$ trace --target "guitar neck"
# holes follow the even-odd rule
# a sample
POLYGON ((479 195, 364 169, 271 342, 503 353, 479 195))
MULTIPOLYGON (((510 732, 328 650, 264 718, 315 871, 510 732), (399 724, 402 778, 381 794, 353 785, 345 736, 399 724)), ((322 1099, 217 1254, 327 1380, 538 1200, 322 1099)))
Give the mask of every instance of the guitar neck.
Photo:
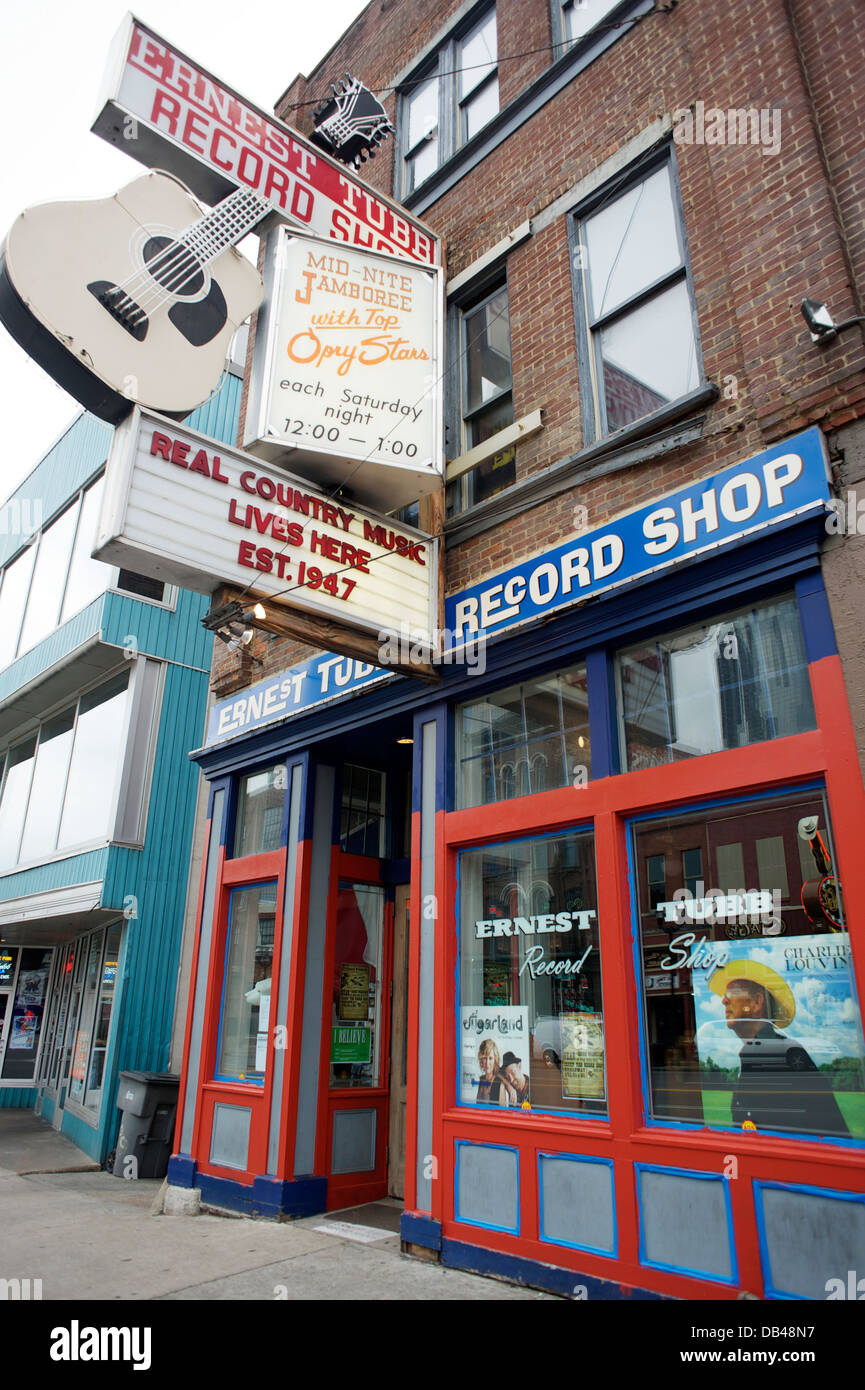
POLYGON ((195 256, 201 264, 205 264, 242 239, 272 209, 270 204, 249 188, 239 188, 220 203, 209 213, 186 229, 178 238, 195 256))

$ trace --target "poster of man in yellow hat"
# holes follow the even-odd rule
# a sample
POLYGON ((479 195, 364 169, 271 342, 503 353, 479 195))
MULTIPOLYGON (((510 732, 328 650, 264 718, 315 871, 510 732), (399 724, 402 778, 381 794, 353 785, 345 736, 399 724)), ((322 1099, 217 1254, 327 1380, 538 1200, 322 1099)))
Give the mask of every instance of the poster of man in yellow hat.
POLYGON ((849 937, 841 933, 831 938, 819 935, 730 943, 725 964, 692 974, 704 1111, 709 1122, 730 1123, 740 1128, 840 1137, 865 1134, 865 1051, 851 984, 849 937))

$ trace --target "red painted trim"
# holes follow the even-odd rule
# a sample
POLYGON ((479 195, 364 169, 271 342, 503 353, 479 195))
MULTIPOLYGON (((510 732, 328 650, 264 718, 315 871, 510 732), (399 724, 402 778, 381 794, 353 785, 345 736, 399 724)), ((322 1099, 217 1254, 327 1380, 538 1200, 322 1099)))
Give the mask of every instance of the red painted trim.
POLYGON ((312 841, 299 841, 295 867, 295 894, 291 922, 292 944, 286 1014, 286 1048, 280 1122, 279 1153, 276 1176, 283 1179, 294 1178, 294 1162, 296 1146, 298 1095, 297 1079, 301 1060, 311 878, 312 841))
POLYGON ((421 854, 421 817, 419 812, 413 812, 411 820, 411 862, 413 870, 410 891, 408 962, 406 1110, 406 1143, 404 1189, 405 1210, 415 1210, 417 1201, 417 1164, 418 1150, 417 1133, 419 1020, 420 1002, 420 945, 422 902, 422 888, 419 869, 421 854))
MULTIPOLYGON (((196 906, 195 926, 190 966, 190 979, 186 1000, 186 1015, 178 1097, 178 1104, 173 1145, 173 1153, 181 1152, 181 1138, 189 1074, 189 1063, 196 984, 198 973, 207 864, 213 827, 210 817, 205 821, 204 845, 196 906)), ((200 1100, 196 1094, 196 1114, 200 1100)))

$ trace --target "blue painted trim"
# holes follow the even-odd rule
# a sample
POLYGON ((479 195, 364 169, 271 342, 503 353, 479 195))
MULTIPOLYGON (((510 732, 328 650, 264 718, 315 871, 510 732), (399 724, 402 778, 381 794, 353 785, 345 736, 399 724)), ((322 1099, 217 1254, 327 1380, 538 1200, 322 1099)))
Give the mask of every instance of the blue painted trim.
POLYGON ((634 1169, 640 1234, 638 1262, 647 1267, 734 1287, 739 1281, 729 1181, 721 1174, 708 1173, 704 1171, 682 1169, 653 1164, 634 1162, 634 1169), (646 1254, 644 1226, 642 1216, 642 1202, 640 1177, 643 1172, 656 1172, 668 1176, 681 1176, 711 1182, 721 1182, 724 1197, 731 1275, 727 1277, 686 1266, 678 1266, 650 1259, 646 1254))
POLYGON ((597 1156, 539 1150, 537 1154, 538 1168, 539 1228, 539 1238, 542 1242, 576 1249, 614 1259, 618 1259, 618 1232, 615 1181, 615 1169, 613 1160, 597 1156), (602 1165, 610 1168, 613 1223, 613 1243, 611 1249, 593 1246, 545 1235, 544 1230, 544 1186, 542 1176, 542 1162, 544 1158, 602 1165))
POLYGON ((436 726, 435 809, 436 813, 449 807, 449 771, 453 760, 448 761, 449 743, 449 725, 452 721, 450 708, 447 704, 439 702, 414 714, 413 725, 414 753, 412 775, 412 813, 420 812, 422 801, 422 765, 423 725, 433 722, 436 726))
POLYGON ((172 1185, 190 1189, 196 1187, 196 1179, 197 1163, 191 1156, 179 1153, 170 1155, 167 1170, 167 1182, 172 1185))
POLYGON ((309 758, 305 754, 286 760, 286 784, 283 805, 283 811, 280 834, 280 848, 286 848, 288 844, 289 830, 291 811, 291 791, 294 769, 299 766, 301 770, 301 797, 303 793, 303 775, 309 758))
POLYGON ((303 797, 299 829, 299 838, 301 842, 312 843, 314 833, 317 774, 318 762, 311 756, 307 756, 304 777, 303 797))
MULTIPOLYGON (((273 886, 278 892, 278 881, 274 879, 264 879, 238 885, 229 890, 229 906, 223 960, 218 1032, 216 1053, 217 1065, 221 1050, 221 1042, 223 1027, 223 1014, 228 963, 228 954, 231 942, 231 930, 233 907, 233 899, 236 894, 256 887, 273 886)), ((222 1074, 214 1067, 214 1080, 263 1087, 265 1076, 241 1078, 237 1075, 222 1074)), ((218 904, 215 904, 215 911, 218 917, 218 904)))
POLYGON ((428 1216, 402 1212, 400 1222, 400 1235, 402 1241, 440 1251, 442 1247, 442 1227, 440 1222, 428 1216))
POLYGON ((619 773, 619 753, 618 724, 612 662, 605 649, 599 648, 587 653, 585 659, 586 668, 591 768, 591 781, 619 773))
POLYGON ((307 1177, 291 1180, 281 1180, 261 1175, 255 1178, 252 1189, 255 1215, 273 1218, 289 1216, 296 1219, 321 1213, 326 1210, 328 1179, 324 1177, 307 1177))
POLYGON ((455 1221, 477 1227, 519 1236, 521 1232, 520 1187, 520 1154, 518 1148, 505 1144, 455 1139, 454 1185, 454 1205, 455 1221), (516 1161, 516 1179, 517 1217, 516 1228, 471 1219, 460 1214, 459 1207, 459 1171, 460 1151, 462 1147, 501 1149, 514 1154, 516 1161))
POLYGON ((807 574, 796 580, 795 587, 806 654, 809 663, 830 656, 837 655, 838 651, 829 603, 821 573, 807 574))
MULTIPOLYGON (((786 1301, 814 1301, 806 1296, 775 1288, 772 1282, 772 1269, 766 1234, 762 1195, 762 1190, 771 1189, 799 1193, 865 1205, 865 1194, 833 1189, 821 1188, 811 1185, 752 1179, 754 1207, 758 1230, 758 1243, 766 1297, 786 1301)), ((843 1277, 848 1271, 839 1271, 837 1277, 843 1277)))
POLYGON ((380 861, 381 867, 381 882, 387 886, 408 884, 411 879, 411 859, 389 859, 380 861))
POLYGON ((670 1297, 643 1288, 600 1279, 594 1276, 521 1257, 506 1254, 445 1237, 442 1242, 442 1265, 482 1275, 507 1279, 516 1284, 536 1288, 571 1299, 579 1289, 585 1289, 583 1296, 589 1301, 640 1300, 664 1302, 671 1301, 670 1297))

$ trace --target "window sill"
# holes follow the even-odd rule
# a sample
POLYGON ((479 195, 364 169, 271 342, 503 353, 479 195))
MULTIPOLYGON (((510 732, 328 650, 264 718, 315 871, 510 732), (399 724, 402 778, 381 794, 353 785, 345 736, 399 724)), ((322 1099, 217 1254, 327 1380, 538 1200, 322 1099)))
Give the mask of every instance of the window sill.
POLYGON ((604 474, 622 470, 699 439, 706 416, 691 416, 699 407, 715 403, 720 393, 715 383, 707 383, 681 399, 601 440, 595 441, 543 471, 519 481, 487 501, 449 520, 445 525, 446 546, 451 547, 543 503, 580 482, 587 482, 604 474))
POLYGON ((467 452, 448 462, 446 466, 446 482, 450 483, 508 447, 537 433, 543 428, 542 411, 539 409, 523 417, 493 435, 467 452))

